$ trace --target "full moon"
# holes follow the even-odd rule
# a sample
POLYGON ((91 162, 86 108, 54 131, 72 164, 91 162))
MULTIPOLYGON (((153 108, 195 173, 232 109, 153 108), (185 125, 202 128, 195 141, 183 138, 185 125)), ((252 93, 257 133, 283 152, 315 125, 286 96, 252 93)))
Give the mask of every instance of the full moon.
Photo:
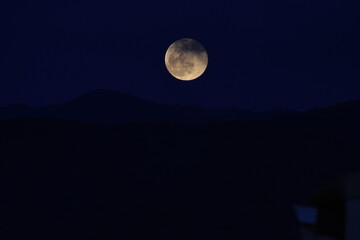
POLYGON ((165 64, 167 69, 172 76, 180 80, 187 81, 193 80, 201 76, 205 71, 207 67, 208 63, 208 56, 206 51, 204 47, 200 43, 195 40, 188 38, 184 38, 175 42, 169 46, 165 55, 165 64))

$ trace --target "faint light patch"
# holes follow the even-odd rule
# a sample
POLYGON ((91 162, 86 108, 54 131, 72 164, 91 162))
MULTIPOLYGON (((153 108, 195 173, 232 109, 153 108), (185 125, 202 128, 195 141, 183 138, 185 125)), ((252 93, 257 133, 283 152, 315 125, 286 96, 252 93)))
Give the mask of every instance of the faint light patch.
POLYGON ((316 224, 317 220, 318 212, 316 208, 314 207, 308 206, 294 205, 294 207, 298 221, 301 223, 308 224, 316 224))

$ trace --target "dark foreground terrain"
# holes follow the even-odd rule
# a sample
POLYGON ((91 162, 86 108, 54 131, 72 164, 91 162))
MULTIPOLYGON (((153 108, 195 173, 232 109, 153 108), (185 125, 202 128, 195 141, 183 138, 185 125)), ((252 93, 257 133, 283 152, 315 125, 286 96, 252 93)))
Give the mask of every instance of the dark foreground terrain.
POLYGON ((331 177, 359 170, 360 109, 357 101, 297 115, 284 116, 277 119, 210 123, 202 125, 186 125, 162 122, 122 123, 104 126, 67 120, 47 118, 21 118, 0 120, 0 239, 189 239, 200 239, 293 240, 300 239, 292 204, 303 201, 307 193, 325 183, 331 177))

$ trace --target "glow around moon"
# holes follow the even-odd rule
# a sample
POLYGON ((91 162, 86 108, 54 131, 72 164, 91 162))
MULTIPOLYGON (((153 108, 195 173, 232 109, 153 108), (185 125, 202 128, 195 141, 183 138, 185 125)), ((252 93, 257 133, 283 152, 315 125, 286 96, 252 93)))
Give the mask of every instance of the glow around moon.
POLYGON ((193 80, 201 76, 205 71, 207 67, 208 63, 208 56, 206 51, 204 47, 198 42, 192 39, 188 38, 184 38, 175 42, 169 46, 165 55, 165 63, 166 67, 172 76, 180 80, 187 81, 193 80))

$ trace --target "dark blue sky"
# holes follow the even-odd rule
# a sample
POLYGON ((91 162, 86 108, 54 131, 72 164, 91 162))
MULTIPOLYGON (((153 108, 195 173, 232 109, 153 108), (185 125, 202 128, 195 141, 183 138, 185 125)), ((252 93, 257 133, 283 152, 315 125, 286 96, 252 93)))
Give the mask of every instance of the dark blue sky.
POLYGON ((235 106, 246 109, 259 110, 281 107, 301 110, 334 104, 341 101, 360 98, 360 1, 308 0, 292 0, 201 1, 191 0, 173 1, 99 0, 23 1, 13 0, 0 3, 1 36, 0 55, 0 106, 16 103, 39 105, 63 102, 91 90, 99 88, 112 89, 159 102, 174 104, 196 104, 214 107, 235 106), (167 48, 173 41, 184 37, 193 38, 201 42, 208 51, 209 65, 205 74, 193 82, 182 82, 172 78, 164 66, 164 55, 167 48))

